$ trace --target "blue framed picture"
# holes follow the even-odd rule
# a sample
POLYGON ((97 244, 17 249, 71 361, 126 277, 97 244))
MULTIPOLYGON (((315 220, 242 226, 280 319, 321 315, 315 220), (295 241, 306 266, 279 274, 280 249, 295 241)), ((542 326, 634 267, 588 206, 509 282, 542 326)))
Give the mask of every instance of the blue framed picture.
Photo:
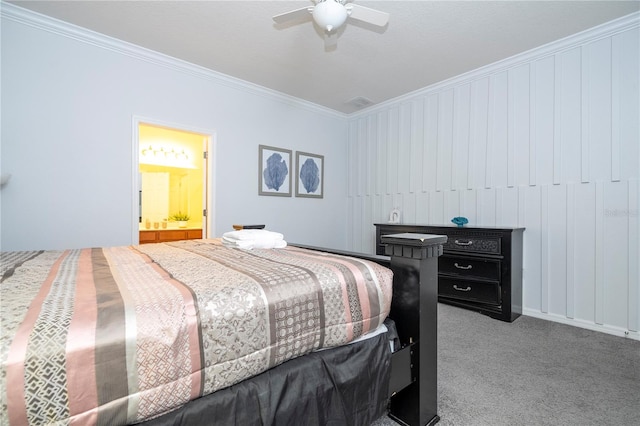
POLYGON ((283 149, 264 145, 259 145, 259 195, 291 197, 292 190, 291 170, 292 150, 283 149))
POLYGON ((296 197, 323 198, 324 174, 324 156, 302 152, 296 152, 296 163, 297 167, 296 180, 296 186, 295 193, 296 197))

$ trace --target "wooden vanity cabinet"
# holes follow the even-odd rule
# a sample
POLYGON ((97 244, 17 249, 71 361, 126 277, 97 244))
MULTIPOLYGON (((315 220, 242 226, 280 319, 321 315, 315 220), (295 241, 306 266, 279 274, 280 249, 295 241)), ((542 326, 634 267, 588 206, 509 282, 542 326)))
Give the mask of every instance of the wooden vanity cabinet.
POLYGON ((164 242, 193 239, 202 239, 202 229, 164 229, 162 230, 141 230, 139 233, 139 244, 164 242))

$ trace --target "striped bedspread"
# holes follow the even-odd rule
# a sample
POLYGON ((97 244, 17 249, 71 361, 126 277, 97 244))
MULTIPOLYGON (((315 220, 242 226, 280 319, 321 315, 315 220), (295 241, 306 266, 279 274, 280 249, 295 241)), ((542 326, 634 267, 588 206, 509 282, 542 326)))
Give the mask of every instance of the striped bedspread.
POLYGON ((0 371, 1 399, 0 424, 90 424, 113 425, 139 422, 172 410, 197 397, 231 385, 312 350, 344 344, 379 327, 390 310, 392 272, 372 262, 295 248, 244 251, 223 246, 218 239, 61 251, 1 253, 1 326, 0 371))

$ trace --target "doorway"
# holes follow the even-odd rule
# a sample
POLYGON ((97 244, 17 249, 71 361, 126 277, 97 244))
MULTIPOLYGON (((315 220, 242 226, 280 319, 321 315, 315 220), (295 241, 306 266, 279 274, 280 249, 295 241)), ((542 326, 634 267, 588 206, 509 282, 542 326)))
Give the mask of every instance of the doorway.
POLYGON ((148 243, 200 238, 208 238, 210 226, 209 214, 211 199, 209 192, 210 164, 209 160, 212 142, 212 134, 140 119, 135 119, 134 123, 135 135, 135 148, 134 155, 137 160, 134 174, 135 188, 135 224, 133 232, 133 243, 148 243))

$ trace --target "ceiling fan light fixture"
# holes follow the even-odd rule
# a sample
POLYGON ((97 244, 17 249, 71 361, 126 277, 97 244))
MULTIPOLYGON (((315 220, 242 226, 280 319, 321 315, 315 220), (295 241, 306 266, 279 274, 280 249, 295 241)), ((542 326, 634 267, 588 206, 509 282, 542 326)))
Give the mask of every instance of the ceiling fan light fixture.
POLYGON ((334 0, 326 0, 319 3, 314 7, 312 15, 314 20, 320 27, 329 32, 340 27, 347 20, 348 13, 344 5, 334 0))

